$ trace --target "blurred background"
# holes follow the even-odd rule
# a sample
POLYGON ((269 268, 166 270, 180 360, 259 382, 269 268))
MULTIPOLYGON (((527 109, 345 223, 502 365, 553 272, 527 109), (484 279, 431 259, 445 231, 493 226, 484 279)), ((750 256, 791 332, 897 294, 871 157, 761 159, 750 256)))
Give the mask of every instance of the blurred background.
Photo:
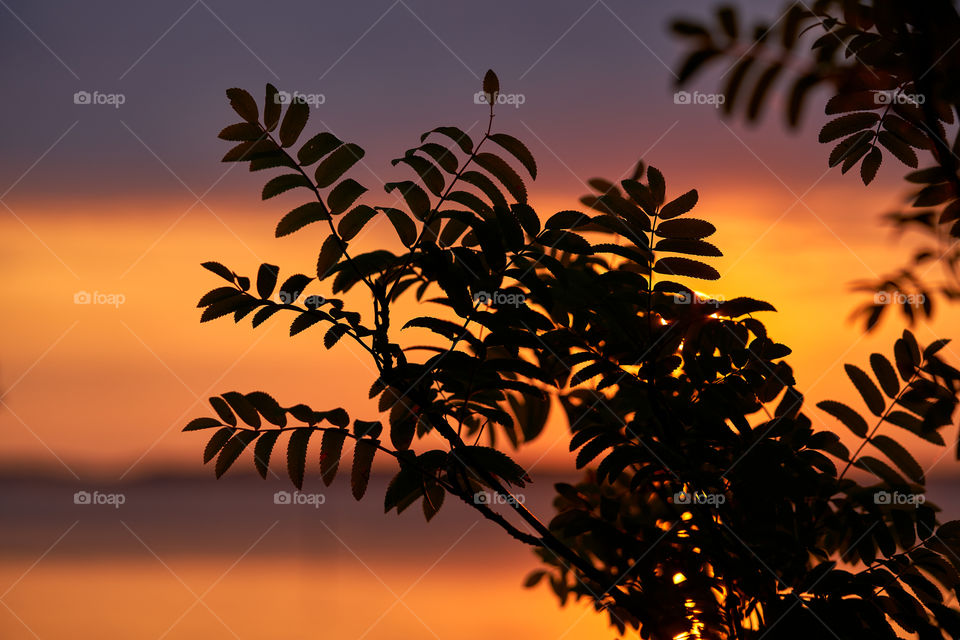
MULTIPOLYGON (((547 590, 521 587, 536 558, 469 509, 449 503, 429 526, 417 511, 383 516, 380 499, 392 467, 379 466, 365 502, 355 503, 343 477, 326 489, 313 474, 304 488, 310 504, 276 504, 275 493, 292 489, 281 471, 264 483, 240 464, 219 482, 201 462, 205 433, 179 433, 189 418, 210 414, 207 397, 227 391, 265 390, 287 406, 303 401, 319 409, 343 406, 356 418, 375 419, 366 393, 375 375, 359 349, 344 340, 328 353, 318 331, 287 338, 289 318, 276 317, 256 330, 224 320, 200 325, 197 299, 220 283, 198 264, 213 259, 252 277, 262 261, 281 265, 281 275, 312 271, 323 234, 318 229, 275 240, 275 223, 303 197, 289 194, 261 203, 264 176, 218 162, 229 145, 215 138, 220 128, 237 120, 223 95, 226 87, 244 87, 260 100, 265 83, 314 97, 307 133, 327 130, 368 150, 351 175, 372 190, 409 175, 388 163, 435 126, 452 124, 479 135, 488 109, 473 99, 485 70, 494 68, 511 103, 499 106, 494 128, 525 140, 541 167, 529 198, 542 217, 576 207, 590 177, 625 178, 640 157, 666 174, 668 195, 699 189, 698 215, 716 224, 722 277, 704 292, 728 298, 745 295, 769 301, 781 312, 764 318, 772 335, 795 350, 790 360, 818 428, 835 424, 812 404, 824 398, 859 403, 841 365, 890 348, 902 325, 890 318, 868 338, 847 316, 863 299, 849 290, 851 281, 883 273, 906 257, 911 243, 880 225, 879 215, 900 205, 902 167, 886 162, 872 187, 827 168, 828 148, 817 143, 824 95, 813 95, 799 135, 785 132, 781 104, 774 103, 758 127, 720 119, 714 105, 676 103, 673 73, 682 49, 667 33, 672 17, 708 14, 714 2, 650 3, 610 0, 457 3, 426 0, 371 0, 365 3, 200 0, 157 3, 0 0, 3 152, 0 156, 0 292, 6 305, 0 321, 0 638, 221 638, 326 636, 340 638, 485 638, 500 632, 535 640, 611 637, 603 618, 576 604, 560 610, 547 590)), ((534 478, 524 497, 541 519, 549 519, 552 483, 576 479, 562 421, 551 421, 542 437, 516 454, 534 478)), ((931 478, 931 495, 953 517, 960 509, 950 490, 959 468, 952 451, 917 445, 915 452, 931 478)), ((914 328, 921 343, 949 336, 958 312, 943 307, 933 321, 914 328)), ((371 226, 358 241, 367 247, 396 243, 393 228, 371 226)), ((778 19, 778 3, 736 2, 746 15, 778 19)))

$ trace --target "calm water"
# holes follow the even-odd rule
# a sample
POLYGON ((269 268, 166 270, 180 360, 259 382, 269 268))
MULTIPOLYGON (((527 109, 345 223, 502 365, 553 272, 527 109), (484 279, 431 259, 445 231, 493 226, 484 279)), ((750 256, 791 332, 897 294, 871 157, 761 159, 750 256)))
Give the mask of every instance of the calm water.
MULTIPOLYGON (((520 636, 528 640, 576 640, 614 637, 602 620, 578 604, 561 610, 545 587, 529 590, 520 586, 526 573, 537 566, 533 554, 463 506, 450 501, 429 526, 414 507, 399 517, 381 512, 386 478, 374 476, 366 500, 354 502, 343 476, 331 488, 309 487, 304 504, 276 504, 274 492, 290 490, 287 480, 237 476, 218 481, 206 476, 142 480, 121 485, 102 485, 50 479, 0 478, 0 639, 169 638, 312 638, 361 639, 432 638, 465 640, 520 636), (95 504, 74 504, 74 492, 87 491, 95 504), (313 498, 311 491, 323 491, 323 498, 313 498)), ((546 518, 554 479, 541 478, 524 493, 527 503, 546 518)), ((955 484, 942 481, 931 485, 931 493, 951 518, 960 516, 955 484)))
MULTIPOLYGON (((306 492, 323 491, 323 504, 275 504, 274 493, 291 489, 288 480, 235 476, 216 481, 209 476, 144 480, 121 485, 7 477, 0 484, 0 605, 0 638, 83 638, 257 638, 428 638, 487 639, 501 635, 531 639, 612 638, 604 624, 580 605, 561 610, 545 587, 524 590, 521 580, 537 565, 534 555, 467 508, 450 501, 429 526, 413 507, 401 516, 383 513, 382 498, 387 478, 373 476, 368 497, 358 503, 350 496, 347 478, 339 476, 332 487, 313 486, 306 492), (87 491, 95 504, 74 504, 74 492, 87 491)), ((547 516, 553 479, 543 477, 524 494, 528 503, 547 516)))

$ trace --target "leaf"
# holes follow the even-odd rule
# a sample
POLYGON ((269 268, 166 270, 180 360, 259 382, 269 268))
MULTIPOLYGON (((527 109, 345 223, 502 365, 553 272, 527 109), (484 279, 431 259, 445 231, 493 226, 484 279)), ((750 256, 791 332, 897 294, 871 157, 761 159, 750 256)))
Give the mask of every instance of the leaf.
POLYGON ((859 147, 864 144, 868 144, 872 137, 872 132, 868 131, 865 131, 849 136, 836 145, 829 155, 828 165, 833 168, 842 162, 859 147))
POLYGON ((914 361, 909 347, 906 341, 902 337, 895 342, 894 348, 895 364, 901 378, 904 382, 909 382, 914 376, 916 363, 914 361))
POLYGON ((887 131, 881 131, 877 138, 879 143, 883 145, 889 151, 902 162, 908 166, 915 168, 918 166, 918 158, 914 150, 905 142, 902 139, 887 131))
POLYGON ((314 136, 303 145, 298 152, 298 159, 301 166, 308 166, 318 161, 325 156, 332 152, 343 144, 337 137, 328 132, 322 132, 314 136))
POLYGON ((354 422, 354 434, 359 438, 365 437, 372 438, 378 438, 384 429, 380 421, 368 421, 357 419, 354 422))
POLYGON ((201 264, 202 267, 214 273, 229 282, 233 283, 235 279, 235 274, 228 268, 217 262, 209 261, 201 264))
POLYGON ((317 167, 315 173, 315 180, 318 188, 325 188, 330 186, 355 164, 364 157, 365 152, 359 145, 348 143, 339 147, 323 160, 317 167))
POLYGON ((825 124, 822 128, 819 135, 819 142, 826 143, 871 127, 877 123, 880 118, 878 114, 871 112, 858 112, 844 115, 825 124))
POLYGON ((275 231, 275 237, 279 238, 290 234, 314 222, 321 221, 329 219, 329 213, 321 202, 310 202, 295 208, 283 217, 278 224, 275 231))
POLYGON ((258 124, 252 123, 244 122, 227 126, 218 134, 218 138, 230 141, 254 141, 260 139, 263 134, 263 131, 258 124))
POLYGON ((279 92, 274 85, 267 83, 266 85, 264 105, 264 125, 268 131, 273 131, 279 122, 282 110, 282 106, 279 99, 279 92))
POLYGON ((323 318, 315 313, 305 312, 297 316, 291 324, 290 331, 290 337, 294 336, 317 323, 323 318))
POLYGON ((331 349, 340 339, 344 335, 348 332, 350 328, 349 325, 343 324, 333 324, 324 336, 324 345, 327 350, 331 349))
POLYGON ((495 207, 510 207, 500 190, 489 177, 482 173, 477 171, 467 171, 461 174, 461 180, 478 188, 483 192, 495 207))
POLYGON ((765 98, 769 92, 770 88, 783 68, 782 63, 776 62, 768 67, 759 77, 755 85, 748 104, 747 113, 748 120, 754 120, 758 117, 765 98))
POLYGON ((381 211, 385 212, 396 231, 401 241, 405 246, 409 247, 413 245, 417 238, 417 229, 415 223, 409 218, 407 213, 398 209, 379 207, 381 211))
POLYGON ((348 178, 338 184, 332 189, 327 198, 327 204, 332 215, 340 214, 347 210, 367 189, 351 178, 348 178))
POLYGON ((874 91, 856 91, 852 92, 840 93, 830 98, 825 107, 825 114, 831 115, 853 111, 873 110, 879 108, 882 104, 878 97, 878 93, 874 91))
POLYGON ((428 482, 426 488, 422 504, 426 521, 429 522, 439 511, 443 503, 446 492, 443 487, 435 482, 428 482))
POLYGON ((391 193, 398 188, 412 214, 418 219, 424 219, 431 209, 430 198, 423 189, 411 181, 403 181, 384 184, 386 192, 391 193))
POLYGON ((884 393, 890 398, 895 398, 899 391, 900 387, 896 372, 888 359, 879 353, 874 353, 870 357, 871 368, 877 378, 884 393))
POLYGON ((464 454, 463 459, 476 468, 493 474, 500 477, 509 484, 514 484, 521 487, 530 479, 525 469, 501 451, 490 447, 478 446, 465 446, 460 448, 464 454))
POLYGON ((321 443, 320 465, 321 477, 324 485, 329 486, 332 482, 337 472, 347 431, 343 429, 328 429, 324 433, 321 443))
POLYGON ((479 166, 483 168, 500 181, 515 200, 520 203, 526 203, 527 199, 527 193, 525 185, 520 177, 506 162, 496 155, 489 153, 478 153, 474 158, 474 162, 479 166))
POLYGON ((268 299, 271 295, 276 285, 279 271, 279 266, 264 263, 260 265, 257 278, 257 290, 261 299, 268 299))
POLYGON ((365 493, 369 480, 373 461, 380 440, 363 438, 355 443, 354 454, 351 476, 351 483, 352 493, 356 500, 360 500, 365 493))
POLYGON ((262 191, 262 199, 266 200, 291 189, 301 187, 312 188, 312 185, 306 177, 300 174, 284 174, 273 178, 267 182, 262 191))
POLYGON ((393 160, 392 164, 404 163, 413 168, 420 178, 423 183, 435 196, 440 197, 444 190, 445 182, 442 174, 433 163, 424 158, 409 153, 406 156, 393 160))
POLYGON ((879 416, 883 415, 886 404, 880 391, 871 379, 864 371, 853 365, 845 364, 845 370, 847 374, 866 404, 868 408, 874 415, 879 416))
POLYGON ((817 407, 833 416, 846 426, 856 435, 862 438, 866 437, 869 429, 868 425, 864 418, 856 411, 843 403, 829 400, 818 402, 817 407))
POLYGON ((241 430, 234 435, 230 440, 226 442, 220 452, 215 465, 215 474, 218 479, 228 470, 249 444, 259 436, 258 431, 245 430, 241 430))
POLYGON ((712 267, 704 263, 683 257, 666 257, 658 259, 652 270, 662 274, 677 276, 684 276, 707 280, 718 280, 721 274, 712 267))
POLYGON ((499 92, 500 88, 499 81, 492 69, 486 72, 483 81, 483 92, 489 96, 489 104, 492 106, 495 102, 496 96, 499 92))
POLYGON ((246 394, 247 401, 252 404, 259 414, 272 424, 281 427, 286 426, 286 412, 273 397, 266 393, 261 391, 256 391, 246 394))
POLYGON ((869 441, 882 452, 913 481, 923 484, 925 480, 923 469, 906 449, 896 441, 886 436, 880 435, 875 435, 869 441))
POLYGON ((591 220, 588 215, 578 211, 570 210, 566 210, 555 213, 544 224, 544 229, 570 229, 587 223, 591 220))
POLYGON ((673 238, 666 238, 658 241, 654 248, 657 251, 662 251, 686 254, 691 255, 713 257, 720 257, 724 254, 714 245, 701 239, 673 238))
POLYGON ((248 122, 253 123, 258 123, 259 117, 259 111, 256 102, 248 92, 239 88, 229 88, 226 92, 230 105, 238 115, 248 122))
POLYGON ((667 220, 688 212, 694 208, 698 201, 698 192, 693 189, 664 205, 659 212, 660 219, 667 220))
POLYGON ((861 177, 864 185, 868 185, 873 181, 882 162, 882 153, 877 147, 873 147, 867 154, 861 165, 861 177))
POLYGON ((647 176, 649 189, 654 199, 654 203, 657 207, 665 201, 665 180, 661 172, 651 165, 647 170, 647 176))
POLYGON ((261 477, 265 480, 269 467, 269 462, 276 442, 282 432, 281 429, 262 431, 254 450, 254 458, 255 468, 261 477))
POLYGON ((344 252, 345 247, 336 236, 331 235, 327 237, 322 246, 318 257, 317 266, 317 276, 320 281, 331 275, 333 267, 337 264, 344 252))
POLYGON ((712 224, 703 220, 692 218, 682 218, 684 219, 671 220, 660 223, 655 230, 655 234, 661 237, 668 238, 689 238, 700 239, 711 235, 716 232, 716 227, 712 224))
POLYGON ((302 274, 295 274, 287 279, 281 286, 279 294, 281 303, 286 304, 293 304, 300 296, 303 292, 305 287, 314 279, 302 274))
POLYGON ((227 402, 239 418, 248 425, 256 429, 260 427, 261 423, 260 416, 252 403, 250 403, 244 395, 237 392, 228 392, 221 395, 227 402))
POLYGON ((342 239, 346 241, 353 239, 362 229, 368 222, 376 216, 377 212, 374 208, 366 205, 359 205, 345 214, 338 224, 338 232, 342 239))
POLYGON ((288 474, 291 480, 298 490, 302 489, 305 471, 307 451, 310 438, 314 429, 306 428, 297 428, 292 431, 288 444, 287 453, 287 464, 288 474))
POLYGON ((489 139, 503 148, 513 155, 524 167, 534 180, 537 176, 537 166, 534 157, 527 147, 518 139, 507 134, 499 133, 489 135, 489 139))
POLYGON ((229 427, 224 427, 213 434, 205 447, 203 454, 203 461, 205 465, 207 463, 216 456, 226 443, 232 436, 236 429, 229 427))
POLYGON ((422 143, 431 133, 437 133, 446 136, 455 142, 465 154, 471 154, 473 150, 473 143, 469 135, 457 127, 449 126, 442 126, 434 129, 421 135, 420 139, 422 143))
POLYGON ((285 148, 292 146, 298 139, 308 120, 310 108, 308 104, 300 98, 296 96, 291 102, 282 121, 278 135, 282 147, 285 148))
POLYGON ((183 429, 184 432, 193 431, 223 426, 221 422, 213 418, 207 417, 202 417, 191 420, 183 429))

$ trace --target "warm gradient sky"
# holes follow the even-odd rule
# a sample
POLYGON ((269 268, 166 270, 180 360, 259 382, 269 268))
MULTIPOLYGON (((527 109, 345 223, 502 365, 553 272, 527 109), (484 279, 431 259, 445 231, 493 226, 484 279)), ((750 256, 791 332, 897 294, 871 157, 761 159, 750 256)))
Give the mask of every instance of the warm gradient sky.
MULTIPOLYGON (((342 405, 361 418, 374 416, 365 400, 372 373, 346 341, 326 353, 319 332, 286 338, 287 320, 273 320, 256 331, 224 321, 200 325, 196 300, 218 282, 198 264, 213 258, 251 276, 262 261, 283 265, 286 273, 311 271, 321 236, 313 230, 279 240, 271 234, 278 218, 303 199, 295 194, 260 203, 263 175, 218 162, 227 147, 215 134, 236 119, 222 94, 228 86, 248 87, 259 98, 267 81, 287 90, 323 94, 325 102, 312 111, 308 131, 327 129, 366 148, 368 156, 353 176, 372 189, 406 174, 387 162, 417 142, 420 133, 443 123, 476 128, 486 109, 472 100, 487 67, 498 71, 503 92, 523 94, 523 106, 500 108, 495 127, 525 140, 540 162, 541 177, 531 188, 531 201, 543 215, 576 206, 588 177, 622 177, 640 156, 664 171, 672 195, 696 187, 700 193, 699 214, 717 224, 723 280, 700 288, 719 296, 747 295, 771 301, 782 313, 765 318, 774 335, 793 347, 799 383, 810 399, 853 399, 841 362, 864 362, 871 351, 890 349, 897 322, 866 338, 846 318, 860 299, 848 293, 850 281, 883 273, 907 258, 907 248, 878 225, 878 214, 899 203, 902 167, 886 162, 874 186, 866 190, 856 176, 826 170, 827 149, 815 141, 824 96, 814 96, 800 135, 785 134, 779 97, 759 128, 721 120, 711 106, 673 104, 673 74, 681 52, 665 28, 675 11, 704 16, 713 2, 656 3, 619 0, 473 3, 415 0, 352 2, 265 2, 209 0, 146 3, 106 0, 71 4, 5 0, 0 8, 3 150, 0 162, 0 258, 4 262, 0 355, 2 466, 47 466, 62 474, 121 476, 160 468, 198 468, 203 435, 178 433, 187 419, 207 412, 206 396, 230 390, 272 392, 284 405, 304 401, 320 408, 342 405), (73 104, 80 90, 124 94, 121 107, 73 104), (78 290, 123 295, 121 307, 73 304, 78 290)), ((558 423, 521 460, 556 467, 565 460, 566 438, 558 423)), ((933 325, 916 328, 923 342, 946 335, 958 316, 945 310, 933 325)), ((380 227, 363 237, 369 247, 389 240, 393 231, 380 227)), ((774 18, 777 4, 754 2, 750 12, 774 18)), ((921 456, 929 465, 941 453, 927 450, 921 456)), ((711 92, 715 84, 704 78, 697 88, 711 92)), ((950 455, 934 469, 950 472, 950 455)))

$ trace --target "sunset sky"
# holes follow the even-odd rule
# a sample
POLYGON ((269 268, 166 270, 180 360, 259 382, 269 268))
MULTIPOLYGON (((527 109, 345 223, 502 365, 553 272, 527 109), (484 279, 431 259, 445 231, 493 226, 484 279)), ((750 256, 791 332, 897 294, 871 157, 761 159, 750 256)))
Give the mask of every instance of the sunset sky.
MULTIPOLYGON (((327 353, 319 330, 288 339, 289 318, 276 318, 257 330, 225 320, 201 325, 196 300, 219 282, 198 264, 214 259, 252 277, 261 261, 281 265, 284 274, 312 271, 322 234, 317 228, 281 240, 272 237, 276 221, 305 198, 290 194, 262 203, 258 197, 266 175, 218 162, 228 147, 215 134, 236 119, 223 94, 226 87, 244 87, 261 99, 264 84, 323 97, 306 126, 310 134, 326 129, 367 149, 365 161, 350 174, 377 194, 379 184, 409 176, 388 162, 419 142, 420 133, 446 123, 477 132, 487 109, 472 99, 487 68, 496 69, 503 93, 522 95, 523 105, 499 107, 494 127, 525 140, 540 164, 540 178, 530 186, 531 201, 544 219, 557 210, 577 208, 588 177, 622 178, 640 157, 664 171, 669 195, 699 189, 698 214, 720 228, 713 239, 726 255, 716 263, 724 278, 697 288, 719 297, 745 295, 770 301, 781 313, 763 316, 774 336, 794 349, 791 359, 817 425, 834 424, 812 405, 825 397, 857 403, 842 362, 865 364, 871 351, 889 352, 902 323, 891 319, 868 338, 846 318, 863 299, 849 292, 850 281, 890 272, 909 257, 910 240, 897 242, 878 216, 901 203, 903 167, 885 162, 872 188, 826 167, 828 148, 816 142, 824 95, 814 95, 799 134, 786 133, 779 94, 759 127, 722 119, 710 105, 675 105, 673 81, 681 50, 666 29, 675 12, 706 16, 713 2, 656 3, 615 0, 540 3, 397 0, 331 3, 187 1, 156 3, 106 1, 72 4, 7 0, 0 6, 4 139, 0 170, 0 254, 7 273, 0 286, 5 305, 0 346, 0 427, 4 435, 0 464, 9 469, 46 468, 61 475, 118 477, 163 470, 198 470, 204 435, 178 432, 191 417, 208 414, 207 396, 232 390, 265 390, 287 405, 305 401, 316 408, 346 407, 356 418, 376 417, 365 395, 373 378, 359 351, 344 341, 327 353), (74 104, 75 92, 122 95, 122 104, 74 104), (74 305, 80 291, 123 297, 123 304, 74 305)), ((565 468, 567 438, 559 421, 518 459, 543 469, 565 468)), ((957 321, 956 310, 942 308, 933 324, 915 328, 922 343, 946 336, 957 321)), ((379 227, 362 236, 365 248, 395 242, 392 229, 379 227)), ((746 13, 774 19, 776 6, 754 1, 746 13)), ((951 451, 932 473, 955 473, 951 451)), ((691 88, 710 92, 720 71, 691 88)), ((944 452, 925 449, 919 455, 929 466, 944 452)))

